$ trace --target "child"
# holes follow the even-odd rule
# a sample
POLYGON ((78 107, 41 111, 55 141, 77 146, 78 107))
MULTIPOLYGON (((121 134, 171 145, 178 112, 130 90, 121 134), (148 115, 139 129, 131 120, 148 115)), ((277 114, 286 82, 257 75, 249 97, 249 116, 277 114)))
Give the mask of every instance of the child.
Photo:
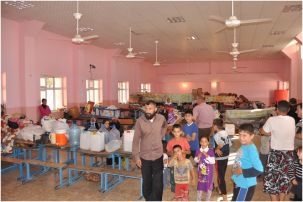
POLYGON ((163 144, 163 163, 164 167, 163 172, 163 190, 170 185, 170 171, 168 167, 168 155, 165 153, 167 152, 166 149, 166 144, 163 144))
POLYGON ((194 171, 193 167, 190 161, 191 160, 186 159, 183 154, 182 147, 179 145, 175 145, 173 148, 173 157, 170 161, 169 163, 169 167, 173 167, 174 169, 174 180, 176 184, 175 191, 175 195, 174 199, 177 200, 181 200, 188 201, 189 199, 189 188, 190 178, 192 182, 192 184, 195 184, 194 171))
POLYGON ((180 145, 182 148, 182 152, 184 155, 189 154, 190 154, 190 145, 188 143, 187 139, 185 137, 181 136, 182 134, 181 126, 178 124, 174 124, 172 129, 172 133, 174 136, 175 137, 170 140, 169 141, 167 145, 167 151, 169 156, 172 156, 173 154, 173 147, 176 145, 180 145))
POLYGON ((254 129, 252 124, 242 124, 239 128, 239 138, 241 145, 237 153, 234 164, 232 170, 233 174, 232 179, 235 185, 234 184, 233 196, 232 201, 251 201, 253 197, 255 189, 257 182, 256 177, 263 172, 263 167, 256 147, 252 141, 254 137, 254 129))
POLYGON ((294 160, 295 174, 294 176, 296 177, 292 180, 292 184, 294 185, 294 198, 291 200, 296 201, 302 201, 302 147, 298 147, 297 152, 297 156, 294 160))
POLYGON ((225 201, 227 200, 227 195, 225 177, 228 162, 229 150, 230 145, 231 147, 231 142, 226 131, 224 129, 224 124, 222 119, 215 119, 213 122, 214 137, 216 166, 216 171, 217 179, 219 190, 219 194, 222 194, 225 201))
MULTIPOLYGON (((181 127, 179 124, 174 124, 172 130, 172 134, 175 136, 168 142, 167 147, 167 153, 169 156, 173 156, 173 147, 176 145, 180 145, 182 148, 182 153, 184 156, 185 158, 185 155, 190 153, 190 147, 188 143, 186 138, 182 137, 181 136, 182 132, 181 127)), ((174 171, 173 167, 172 169, 171 167, 171 174, 170 178, 171 182, 171 191, 174 192, 175 192, 174 172, 174 171)))
POLYGON ((186 111, 184 116, 186 123, 183 127, 182 129, 190 146, 190 154, 189 154, 185 157, 189 159, 191 155, 193 159, 194 158, 197 150, 199 149, 198 131, 198 129, 197 125, 193 122, 193 117, 192 112, 188 111, 186 111))
POLYGON ((212 195, 213 183, 213 176, 214 172, 215 156, 214 151, 208 147, 209 143, 209 141, 207 137, 203 135, 200 141, 201 148, 200 149, 196 151, 196 154, 194 160, 198 165, 198 174, 197 195, 197 201, 202 201, 202 196, 203 192, 206 196, 204 201, 210 201, 211 193, 212 195))

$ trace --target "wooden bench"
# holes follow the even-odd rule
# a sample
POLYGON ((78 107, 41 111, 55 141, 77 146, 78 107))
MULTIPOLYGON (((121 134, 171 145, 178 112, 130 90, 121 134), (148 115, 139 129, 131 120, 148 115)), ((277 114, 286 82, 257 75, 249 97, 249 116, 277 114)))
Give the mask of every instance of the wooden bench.
POLYGON ((138 172, 113 169, 108 168, 104 167, 93 167, 78 165, 68 165, 67 168, 71 170, 75 170, 79 171, 95 173, 100 174, 101 181, 100 182, 100 191, 105 192, 106 192, 112 189, 124 181, 124 178, 135 179, 140 180, 140 195, 139 199, 141 199, 143 195, 143 189, 142 191, 143 184, 143 180, 141 174, 138 169, 138 172), (112 182, 109 182, 108 176, 110 175, 114 177, 118 177, 112 182))
POLYGON ((1 161, 3 161, 15 164, 20 164, 24 163, 24 160, 22 159, 7 157, 1 157, 1 161))

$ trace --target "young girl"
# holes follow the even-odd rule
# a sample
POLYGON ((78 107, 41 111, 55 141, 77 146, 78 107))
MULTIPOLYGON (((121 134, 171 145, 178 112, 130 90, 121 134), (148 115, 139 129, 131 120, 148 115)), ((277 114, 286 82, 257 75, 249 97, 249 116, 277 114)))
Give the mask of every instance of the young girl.
POLYGON ((197 201, 202 201, 202 194, 205 194, 205 201, 210 201, 211 193, 212 195, 213 183, 213 176, 214 172, 215 156, 214 151, 208 147, 209 143, 208 137, 202 136, 201 140, 200 141, 201 148, 200 149, 196 151, 196 154, 194 160, 198 165, 198 174, 197 195, 197 201))

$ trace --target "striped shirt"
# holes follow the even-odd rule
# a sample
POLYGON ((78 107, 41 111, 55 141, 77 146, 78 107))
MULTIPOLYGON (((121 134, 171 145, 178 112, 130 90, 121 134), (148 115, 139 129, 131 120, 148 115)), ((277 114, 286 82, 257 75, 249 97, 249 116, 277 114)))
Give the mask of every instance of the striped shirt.
POLYGON ((294 177, 302 179, 302 163, 301 165, 298 158, 296 158, 294 162, 294 172, 295 172, 294 174, 292 169, 288 170, 291 172, 289 172, 290 176, 296 176, 294 177))

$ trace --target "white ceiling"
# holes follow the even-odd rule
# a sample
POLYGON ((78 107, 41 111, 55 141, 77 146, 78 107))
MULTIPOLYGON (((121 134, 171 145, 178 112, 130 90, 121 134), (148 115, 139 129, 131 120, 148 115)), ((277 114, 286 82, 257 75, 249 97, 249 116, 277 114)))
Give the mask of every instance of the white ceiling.
MULTIPOLYGON (((155 40, 159 40, 159 59, 164 59, 168 62, 203 61, 211 59, 228 59, 229 56, 214 52, 218 50, 229 50, 233 39, 233 30, 226 30, 217 34, 213 33, 224 25, 208 20, 209 15, 228 17, 231 15, 231 1, 225 1, 105 1, 80 1, 80 11, 83 15, 79 27, 92 27, 94 31, 85 32, 80 35, 98 34, 99 38, 92 43, 103 48, 120 48, 125 51, 128 46, 128 27, 132 26, 133 31, 140 34, 133 35, 133 46, 136 51, 149 51, 145 58, 149 61, 154 61, 155 53, 155 40), (184 23, 169 24, 166 18, 181 16, 185 19, 184 23), (190 41, 185 38, 193 33, 198 36, 199 40, 190 41), (115 46, 114 42, 125 42, 125 46, 115 46)), ((241 26, 237 31, 240 50, 253 49, 260 49, 256 53, 240 55, 240 59, 265 58, 279 58, 284 57, 280 51, 286 45, 298 34, 302 31, 302 1, 235 1, 235 14, 239 19, 272 18, 273 22, 261 24, 241 26), (291 5, 301 5, 301 9, 288 12, 282 12, 291 5), (281 35, 269 34, 276 31, 285 33, 281 35), (272 45, 275 47, 262 47, 266 45, 272 45)), ((19 10, 2 2, 2 16, 11 19, 20 21, 25 20, 38 20, 46 23, 42 29, 72 38, 75 34, 76 21, 73 17, 76 7, 76 1, 33 1, 34 7, 19 10)))

